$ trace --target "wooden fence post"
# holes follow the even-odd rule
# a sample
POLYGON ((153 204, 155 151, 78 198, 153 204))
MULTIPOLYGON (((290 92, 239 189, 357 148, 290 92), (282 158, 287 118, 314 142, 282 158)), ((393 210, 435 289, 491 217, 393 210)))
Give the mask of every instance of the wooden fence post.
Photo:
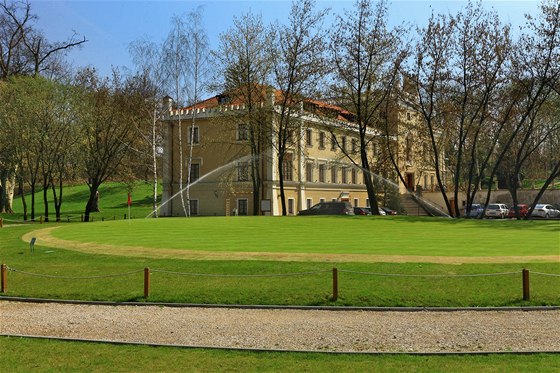
POLYGON ((0 228, 3 228, 3 218, 0 217, 0 228))
POLYGON ((333 268, 332 272, 333 280, 333 294, 332 299, 333 301, 337 301, 338 297, 338 272, 337 268, 333 268))
POLYGON ((7 291, 7 266, 4 264, 3 263, 0 267, 0 275, 1 281, 0 279, 1 284, 0 287, 1 293, 6 293, 7 291))
POLYGON ((148 299, 150 287, 150 271, 148 267, 144 268, 144 297, 148 299))
POLYGON ((530 299, 530 295, 529 276, 529 270, 525 269, 522 270, 523 288, 523 300, 525 301, 529 301, 530 299))

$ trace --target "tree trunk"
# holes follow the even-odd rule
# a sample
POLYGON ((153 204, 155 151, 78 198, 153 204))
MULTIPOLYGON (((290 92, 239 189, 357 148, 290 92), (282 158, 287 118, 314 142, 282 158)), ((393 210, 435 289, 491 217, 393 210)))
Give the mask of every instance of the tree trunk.
POLYGON ((156 139, 157 111, 157 106, 155 106, 153 112, 152 135, 152 156, 153 166, 152 164, 153 170, 153 202, 152 211, 154 212, 153 216, 156 218, 158 217, 157 202, 158 202, 157 197, 158 182, 157 177, 157 146, 156 139))
POLYGON ((375 188, 373 182, 373 178, 370 172, 369 162, 367 157, 366 148, 362 146, 360 150, 362 167, 363 177, 367 192, 370 203, 370 207, 372 215, 380 215, 379 208, 375 188))
POLYGON ((23 220, 26 221, 28 220, 27 207, 27 203, 25 197, 24 187, 24 183, 22 178, 20 178, 19 181, 19 193, 21 197, 23 210, 23 220))
POLYGON ((35 221, 35 182, 33 182, 30 184, 31 188, 31 220, 34 221, 35 221))
POLYGON ((283 167, 283 163, 284 155, 281 151, 278 154, 278 168, 279 178, 280 194, 281 200, 282 216, 287 216, 286 205, 283 175, 284 172, 283 167))
POLYGON ((525 219, 529 219, 531 216, 533 212, 535 206, 540 200, 544 193, 547 189, 548 187, 555 179, 556 178, 560 176, 560 161, 558 161, 555 165, 552 171, 547 179, 539 191, 533 202, 530 207, 525 219))
POLYGON ((89 186, 90 192, 89 198, 87 203, 86 205, 84 217, 84 222, 89 222, 90 220, 90 216, 91 212, 95 212, 100 210, 98 208, 99 192, 98 194, 99 183, 96 181, 89 186))
POLYGON ((44 221, 47 222, 49 221, 49 207, 48 198, 49 182, 46 176, 43 179, 43 192, 44 214, 44 221))

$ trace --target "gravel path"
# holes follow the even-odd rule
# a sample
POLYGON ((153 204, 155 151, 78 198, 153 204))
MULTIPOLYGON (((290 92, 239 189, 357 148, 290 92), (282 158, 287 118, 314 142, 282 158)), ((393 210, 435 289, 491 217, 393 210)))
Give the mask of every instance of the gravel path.
POLYGON ((277 309, 259 310, 217 308, 187 308, 143 306, 71 305, 67 304, 0 301, 0 334, 42 336, 188 346, 230 348, 354 352, 402 352, 553 351, 560 352, 560 310, 540 311, 466 311, 444 312, 424 311, 418 312, 295 310, 277 309))

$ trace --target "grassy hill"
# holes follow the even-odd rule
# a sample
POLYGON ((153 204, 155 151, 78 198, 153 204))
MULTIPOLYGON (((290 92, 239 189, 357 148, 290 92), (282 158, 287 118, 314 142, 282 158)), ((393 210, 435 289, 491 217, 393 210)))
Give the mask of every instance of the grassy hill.
MULTIPOLYGON (((101 185, 99 190, 100 196, 100 211, 91 214, 94 220, 109 219, 123 219, 125 214, 128 214, 127 198, 128 188, 127 184, 115 182, 108 182, 101 185)), ((84 214, 86 205, 89 197, 89 188, 85 185, 74 185, 65 188, 63 194, 63 201, 61 211, 62 220, 70 219, 75 220, 80 219, 80 215, 84 214)), ((152 183, 138 182, 133 185, 133 189, 131 195, 132 201, 131 214, 133 218, 145 217, 152 211, 152 183)), ((23 207, 21 197, 15 197, 13 205, 15 214, 0 214, 0 216, 7 220, 23 221, 23 207)), ((42 189, 36 192, 35 197, 36 219, 44 215, 43 193, 42 189)), ((49 217, 54 220, 55 216, 54 204, 52 202, 52 194, 49 190, 49 217)), ((30 218, 31 206, 31 197, 29 193, 26 197, 28 209, 28 218, 30 218)), ((161 186, 158 192, 161 199, 161 186)))

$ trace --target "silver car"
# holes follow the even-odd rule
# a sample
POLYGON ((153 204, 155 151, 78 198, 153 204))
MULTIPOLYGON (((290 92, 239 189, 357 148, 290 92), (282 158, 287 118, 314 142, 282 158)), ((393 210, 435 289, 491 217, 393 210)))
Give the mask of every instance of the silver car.
POLYGON ((535 207, 531 216, 534 217, 538 217, 547 219, 550 218, 555 218, 560 216, 560 211, 555 209, 552 205, 548 204, 537 204, 535 207))
POLYGON ((485 217, 490 218, 498 218, 502 219, 508 215, 509 210, 506 204, 489 204, 487 207, 486 214, 485 212, 485 217))

